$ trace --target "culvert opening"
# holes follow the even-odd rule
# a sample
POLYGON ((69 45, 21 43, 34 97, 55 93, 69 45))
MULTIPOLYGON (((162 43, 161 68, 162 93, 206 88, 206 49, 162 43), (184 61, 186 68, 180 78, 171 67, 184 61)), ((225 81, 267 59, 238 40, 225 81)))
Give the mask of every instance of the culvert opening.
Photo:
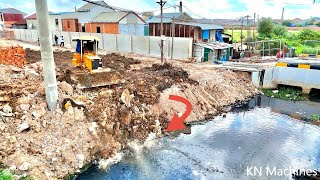
POLYGON ((311 101, 320 102, 320 89, 311 89, 309 96, 309 100, 311 101))

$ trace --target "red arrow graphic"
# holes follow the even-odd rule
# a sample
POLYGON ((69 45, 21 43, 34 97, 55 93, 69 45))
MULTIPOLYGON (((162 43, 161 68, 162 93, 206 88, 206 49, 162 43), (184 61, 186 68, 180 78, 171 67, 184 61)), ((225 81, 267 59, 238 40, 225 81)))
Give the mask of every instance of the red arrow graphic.
POLYGON ((182 97, 174 95, 170 95, 169 98, 171 100, 173 100, 181 102, 185 104, 187 109, 185 113, 180 117, 175 113, 166 131, 170 131, 181 130, 185 129, 186 127, 183 122, 190 114, 192 110, 192 104, 186 99, 182 97))

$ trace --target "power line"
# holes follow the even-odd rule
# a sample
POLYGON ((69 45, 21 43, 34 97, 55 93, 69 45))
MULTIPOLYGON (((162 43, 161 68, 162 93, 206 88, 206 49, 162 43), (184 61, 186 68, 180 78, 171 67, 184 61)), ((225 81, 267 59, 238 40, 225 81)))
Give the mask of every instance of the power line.
POLYGON ((205 19, 205 18, 193 12, 184 5, 182 6, 185 8, 191 13, 201 18, 205 19))

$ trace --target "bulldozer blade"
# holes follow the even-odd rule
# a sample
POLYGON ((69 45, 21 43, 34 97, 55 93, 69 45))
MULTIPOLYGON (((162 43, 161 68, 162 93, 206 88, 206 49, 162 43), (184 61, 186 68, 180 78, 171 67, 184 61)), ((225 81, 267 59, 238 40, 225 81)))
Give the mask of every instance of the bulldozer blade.
POLYGON ((71 78, 77 82, 77 88, 81 89, 97 87, 112 85, 123 83, 124 81, 120 73, 116 71, 110 70, 112 71, 97 71, 92 73, 86 72, 81 72, 73 73, 71 76, 71 78))

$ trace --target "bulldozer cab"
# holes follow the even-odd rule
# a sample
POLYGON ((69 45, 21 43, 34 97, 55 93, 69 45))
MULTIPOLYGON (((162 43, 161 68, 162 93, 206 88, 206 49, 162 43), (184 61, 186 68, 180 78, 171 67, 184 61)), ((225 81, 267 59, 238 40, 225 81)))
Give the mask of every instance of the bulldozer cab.
POLYGON ((99 38, 92 36, 83 36, 79 37, 76 37, 71 40, 77 42, 76 47, 76 53, 73 54, 72 64, 75 66, 80 67, 86 68, 90 73, 94 73, 94 71, 98 71, 97 70, 102 68, 102 61, 100 57, 98 55, 98 46, 99 38))
POLYGON ((82 57, 84 53, 91 53, 97 55, 99 38, 92 36, 83 36, 79 37, 76 37, 71 40, 77 42, 76 47, 76 53, 79 53, 82 57))

